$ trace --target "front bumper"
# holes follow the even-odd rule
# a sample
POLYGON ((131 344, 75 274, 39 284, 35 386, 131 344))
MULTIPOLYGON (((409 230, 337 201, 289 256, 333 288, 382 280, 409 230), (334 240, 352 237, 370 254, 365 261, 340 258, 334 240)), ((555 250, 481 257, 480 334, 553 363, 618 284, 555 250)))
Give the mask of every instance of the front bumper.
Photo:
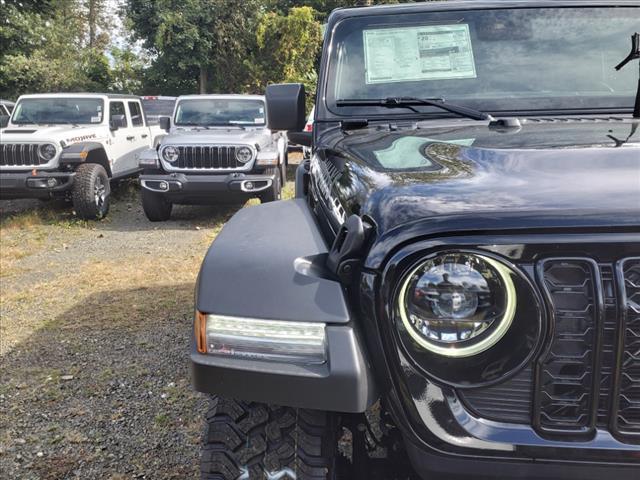
POLYGON ((141 186, 147 190, 164 195, 170 201, 177 203, 207 203, 211 201, 240 201, 257 196, 271 187, 275 179, 275 174, 248 174, 235 172, 225 174, 149 173, 143 173, 140 177, 141 186))
POLYGON ((0 172, 0 199, 40 198, 45 199, 71 189, 75 178, 75 172, 37 172, 35 175, 30 172, 0 172), (55 179, 56 185, 52 184, 55 179))

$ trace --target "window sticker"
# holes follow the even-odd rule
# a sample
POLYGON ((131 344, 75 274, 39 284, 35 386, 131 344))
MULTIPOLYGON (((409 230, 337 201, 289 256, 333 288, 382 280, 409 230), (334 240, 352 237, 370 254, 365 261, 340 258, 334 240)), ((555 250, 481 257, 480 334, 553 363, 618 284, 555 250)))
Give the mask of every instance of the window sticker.
POLYGON ((90 122, 93 123, 100 123, 101 121, 101 116, 93 116, 90 118, 90 122))
POLYGON ((364 30, 363 35, 367 84, 389 83, 407 81, 476 78, 476 71, 468 24, 454 24, 452 25, 438 25, 384 29, 364 30))
POLYGON ((258 118, 254 118, 254 123, 256 124, 260 124, 264 123, 264 117, 256 117, 258 118))

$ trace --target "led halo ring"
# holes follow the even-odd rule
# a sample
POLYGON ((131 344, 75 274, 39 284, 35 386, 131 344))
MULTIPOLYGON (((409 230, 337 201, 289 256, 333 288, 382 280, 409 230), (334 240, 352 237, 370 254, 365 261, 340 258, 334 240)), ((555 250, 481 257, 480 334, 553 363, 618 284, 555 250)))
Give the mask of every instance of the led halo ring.
POLYGON ((464 347, 456 348, 437 345, 416 334, 415 330, 408 317, 404 303, 408 286, 412 277, 428 260, 421 262, 406 275, 399 293, 400 309, 400 317, 404 326, 411 338, 428 351, 450 358, 462 358, 472 356, 484 352, 493 346, 506 334, 514 319, 516 308, 516 290, 510 275, 510 268, 492 258, 477 254, 468 253, 486 262, 498 272, 506 290, 506 307, 502 318, 496 329, 485 338, 475 344, 464 347))

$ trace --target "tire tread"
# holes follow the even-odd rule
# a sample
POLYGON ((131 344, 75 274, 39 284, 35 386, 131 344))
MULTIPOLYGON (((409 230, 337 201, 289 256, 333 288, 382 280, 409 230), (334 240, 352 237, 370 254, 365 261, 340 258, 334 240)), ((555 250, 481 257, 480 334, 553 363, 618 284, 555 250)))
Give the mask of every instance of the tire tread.
MULTIPOLYGON (((332 416, 326 412, 306 410, 241 401, 214 396, 207 414, 207 428, 201 463, 202 480, 235 480, 239 478, 254 480, 267 478, 267 472, 282 472, 288 469, 295 473, 296 480, 329 480, 335 446, 335 429, 332 424, 332 416)), ((290 479, 289 474, 277 478, 290 479)))

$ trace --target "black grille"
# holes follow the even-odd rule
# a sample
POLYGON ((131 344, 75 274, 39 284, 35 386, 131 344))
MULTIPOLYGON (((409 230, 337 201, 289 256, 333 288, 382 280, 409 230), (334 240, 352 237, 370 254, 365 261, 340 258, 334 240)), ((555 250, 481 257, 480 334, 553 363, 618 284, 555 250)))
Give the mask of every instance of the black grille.
POLYGON ((620 281, 622 285, 621 303, 623 310, 620 340, 621 353, 618 360, 618 374, 616 378, 613 419, 614 427, 620 434, 633 436, 637 438, 640 434, 640 258, 626 260, 620 263, 618 268, 620 281))
POLYGON ((0 166, 36 166, 48 163, 48 161, 41 158, 38 154, 38 144, 30 143, 2 143, 0 146, 0 166))
POLYGON ((494 386, 460 392, 460 397, 471 411, 481 417, 498 421, 534 425, 541 433, 570 439, 577 435, 582 439, 596 428, 608 430, 621 440, 635 442, 640 439, 640 258, 628 259, 617 264, 599 264, 588 258, 564 259, 548 259, 540 264, 538 281, 545 291, 554 317, 550 342, 540 355, 535 363, 505 382, 494 386))
POLYGON ((178 146, 179 156, 177 161, 174 165, 175 168, 182 169, 198 169, 207 170, 230 169, 238 169, 242 168, 246 165, 236 160, 236 147, 232 146, 178 146))
POLYGON ((486 419, 504 422, 524 424, 529 424, 531 420, 531 404, 533 388, 533 371, 530 365, 507 381, 493 386, 476 389, 471 389, 460 393, 460 397, 471 410, 479 416, 486 419))

